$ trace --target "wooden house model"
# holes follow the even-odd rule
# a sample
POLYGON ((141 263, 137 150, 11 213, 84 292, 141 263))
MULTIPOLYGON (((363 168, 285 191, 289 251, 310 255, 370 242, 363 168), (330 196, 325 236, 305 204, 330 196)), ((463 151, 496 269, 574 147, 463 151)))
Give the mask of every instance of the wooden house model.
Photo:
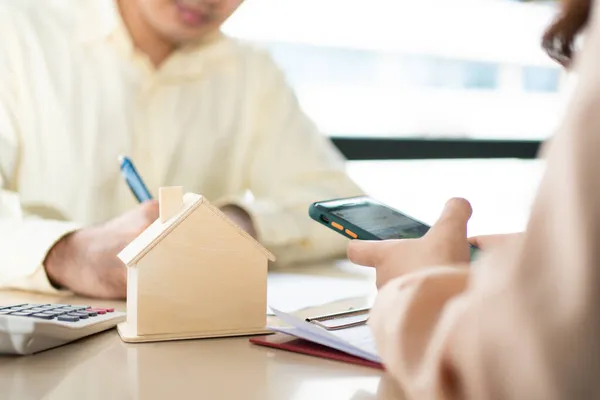
POLYGON ((193 193, 183 194, 181 187, 166 187, 159 190, 160 217, 125 248, 118 256, 127 267, 127 319, 117 327, 123 341, 138 342, 247 335, 266 333, 267 293, 267 280, 268 262, 276 260, 274 256, 203 197, 193 193))

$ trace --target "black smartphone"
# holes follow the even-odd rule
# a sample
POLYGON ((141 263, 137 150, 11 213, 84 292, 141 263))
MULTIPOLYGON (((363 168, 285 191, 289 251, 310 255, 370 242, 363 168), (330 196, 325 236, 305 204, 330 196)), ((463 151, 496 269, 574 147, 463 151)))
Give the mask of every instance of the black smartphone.
MULTIPOLYGON (((372 240, 403 239, 419 238, 425 235, 431 226, 419 220, 403 213, 368 196, 360 196, 358 197, 345 198, 314 202, 309 208, 309 216, 314 220, 351 239, 372 240)), ((471 258, 475 255, 477 248, 471 245, 471 258)))

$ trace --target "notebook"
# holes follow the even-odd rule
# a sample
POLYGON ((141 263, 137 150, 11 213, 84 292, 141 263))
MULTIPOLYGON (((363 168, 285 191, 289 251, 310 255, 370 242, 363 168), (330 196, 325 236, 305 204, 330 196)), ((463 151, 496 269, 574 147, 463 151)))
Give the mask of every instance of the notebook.
POLYGON ((250 342, 254 344, 268 347, 332 360, 352 364, 383 370, 384 368, 381 363, 377 363, 339 351, 307 340, 301 339, 286 334, 278 333, 271 335, 250 338, 250 342))
POLYGON ((370 329, 366 323, 367 314, 361 322, 355 315, 351 315, 334 318, 330 316, 317 317, 309 321, 305 320, 271 307, 275 315, 283 322, 289 326, 282 327, 278 326, 270 326, 269 329, 276 332, 296 338, 305 340, 377 364, 381 364, 370 329), (337 325, 328 323, 334 319, 337 321, 337 325))

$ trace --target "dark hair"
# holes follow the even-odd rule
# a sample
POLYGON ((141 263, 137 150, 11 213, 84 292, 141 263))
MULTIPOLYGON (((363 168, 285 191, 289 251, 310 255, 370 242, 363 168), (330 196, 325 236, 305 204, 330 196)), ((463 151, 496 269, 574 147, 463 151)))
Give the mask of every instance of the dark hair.
POLYGON ((591 10, 591 5, 593 0, 560 0, 561 5, 559 14, 552 24, 548 27, 542 38, 542 46, 549 56, 563 66, 568 67, 573 60, 575 51, 574 46, 578 35, 587 25, 591 10))

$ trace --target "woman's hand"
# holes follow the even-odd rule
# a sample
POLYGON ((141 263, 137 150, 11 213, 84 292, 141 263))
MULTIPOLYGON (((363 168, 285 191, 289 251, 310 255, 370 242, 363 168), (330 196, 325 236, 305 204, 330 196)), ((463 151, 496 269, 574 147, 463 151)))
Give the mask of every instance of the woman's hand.
POLYGON ((427 267, 466 264, 470 263, 470 251, 467 236, 467 225, 472 213, 472 208, 466 200, 458 198, 453 198, 447 202, 442 214, 438 220, 422 238, 416 239, 373 241, 366 241, 354 240, 349 243, 348 250, 348 258, 356 264, 375 267, 377 271, 377 286, 381 287, 391 280, 402 275, 427 267))
POLYGON ((486 251, 495 247, 502 245, 508 241, 518 240, 522 237, 523 233, 510 233, 506 234, 500 234, 486 235, 476 236, 469 239, 469 243, 474 246, 482 250, 482 251, 486 251))

